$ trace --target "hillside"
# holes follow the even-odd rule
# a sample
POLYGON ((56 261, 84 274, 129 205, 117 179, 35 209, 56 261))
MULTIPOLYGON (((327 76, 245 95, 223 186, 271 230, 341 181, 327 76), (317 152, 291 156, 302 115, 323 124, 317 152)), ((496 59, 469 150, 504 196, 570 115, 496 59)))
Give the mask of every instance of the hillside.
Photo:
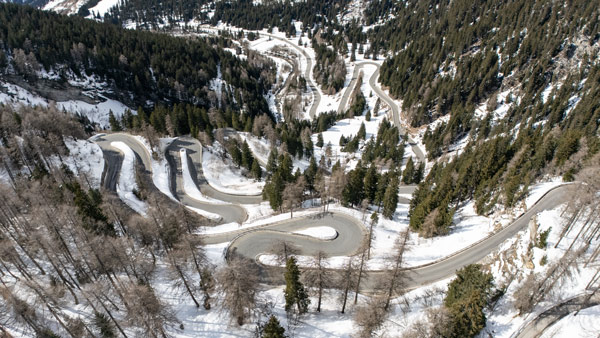
POLYGON ((378 337, 480 337, 597 336, 600 299, 600 35, 598 1, 495 1, 381 0, 291 1, 273 0, 149 1, 129 0, 71 1, 57 0, 35 7, 0 3, 0 337, 378 337))

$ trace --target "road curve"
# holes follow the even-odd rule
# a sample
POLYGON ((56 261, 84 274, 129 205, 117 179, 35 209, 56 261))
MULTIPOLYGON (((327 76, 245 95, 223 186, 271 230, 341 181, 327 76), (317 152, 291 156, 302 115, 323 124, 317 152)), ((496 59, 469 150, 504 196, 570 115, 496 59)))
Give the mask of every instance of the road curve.
MULTIPOLYGON (((356 252, 365 235, 365 227, 357 220, 341 213, 316 213, 309 216, 299 217, 259 227, 243 228, 239 230, 226 233, 204 236, 205 242, 211 244, 231 242, 227 252, 234 251, 253 260, 258 254, 273 253, 274 244, 280 241, 288 241, 298 248, 301 255, 312 255, 319 251, 323 251, 332 256, 349 256, 356 252), (294 231, 315 226, 332 226, 338 233, 338 237, 331 241, 320 240, 290 233, 294 231)), ((566 202, 568 186, 559 186, 549 191, 533 206, 511 224, 499 231, 466 248, 433 263, 405 269, 408 288, 413 288, 453 276, 457 270, 466 265, 478 262, 495 250, 506 240, 527 227, 530 220, 534 215, 542 211, 552 209, 566 202)), ((241 224, 245 219, 245 210, 236 204, 212 204, 195 200, 183 193, 181 187, 181 170, 177 166, 175 176, 177 196, 184 204, 221 215, 225 221, 236 221, 241 224)), ((110 142, 121 141, 129 145, 142 161, 146 169, 151 169, 150 155, 145 148, 134 138, 125 134, 113 134, 96 137, 95 141, 106 151, 111 151, 110 142)), ((201 168, 201 146, 194 139, 184 138, 174 142, 166 153, 177 152, 181 149, 187 149, 191 169, 201 168)), ((362 290, 374 290, 384 271, 370 271, 365 278, 362 290)), ((281 276, 279 267, 261 267, 261 269, 272 272, 271 276, 281 276)), ((414 191, 414 186, 403 187, 405 193, 414 191)), ((265 281, 280 282, 279 277, 265 281)), ((108 167, 118 165, 110 161, 108 167)), ((171 159, 178 157, 170 154, 171 159)), ((242 198, 256 198, 244 196, 242 198)))
MULTIPOLYGON (((546 193, 535 205, 509 225, 498 232, 491 235, 468 247, 437 261, 419 266, 403 269, 406 274, 406 288, 411 289, 432 283, 453 276, 457 270, 467 265, 479 262, 495 250, 506 240, 516 235, 520 231, 527 227, 531 218, 541 211, 553 209, 566 202, 568 186, 559 186, 546 193)), ((274 243, 283 240, 292 243, 296 243, 296 239, 293 235, 280 233, 264 233, 258 230, 246 230, 246 232, 241 231, 219 240, 228 241, 235 235, 237 236, 228 249, 229 252, 236 252, 252 259, 261 254, 273 253, 274 243)), ((369 291, 376 290, 385 271, 375 270, 368 272, 361 287, 363 291, 369 291)), ((316 242, 310 243, 303 241, 298 248, 300 255, 312 255, 319 250, 324 250, 325 246, 321 243, 316 242)), ((261 266, 262 269, 271 272, 266 277, 265 282, 281 283, 282 269, 278 267, 261 266)), ((342 240, 338 243, 350 244, 352 248, 344 248, 345 253, 357 250, 360 243, 342 240)), ((308 220, 300 217, 300 224, 318 225, 319 219, 308 220)), ((328 217, 320 219, 326 221, 326 225, 333 223, 328 217)), ((345 226, 358 221, 354 220, 345 224, 345 226)), ((327 250, 338 250, 340 249, 327 247, 327 250)), ((333 270, 334 274, 340 271, 333 270)))
MULTIPOLYGON (((351 94, 355 86, 361 69, 368 65, 372 65, 376 67, 376 70, 369 79, 369 85, 375 92, 377 96, 389 106, 392 111, 392 117, 394 125, 397 127, 401 135, 406 134, 406 129, 400 124, 400 109, 395 103, 377 84, 377 80, 379 75, 380 66, 381 65, 373 61, 364 61, 360 62, 356 62, 352 78, 342 97, 340 104, 338 108, 338 113, 345 111, 351 94)), ((414 140, 409 136, 408 141, 419 162, 425 162, 426 158, 424 153, 414 140)))
POLYGON ((256 32, 260 35, 272 38, 283 42, 290 46, 302 54, 306 58, 307 62, 307 67, 305 71, 304 76, 312 92, 314 100, 309 111, 309 116, 313 119, 315 118, 317 109, 320 103, 321 99, 320 93, 315 85, 312 80, 312 59, 305 50, 297 45, 286 39, 277 36, 272 34, 261 32, 256 32))
MULTIPOLYGON (((220 215, 224 223, 236 222, 242 224, 247 218, 247 214, 244 208, 235 204, 226 204, 210 203, 203 201, 196 200, 185 193, 183 187, 181 171, 181 163, 179 160, 178 152, 175 157, 165 154, 171 168, 171 193, 184 205, 220 215)), ((150 173, 152 172, 151 157, 145 146, 132 136, 122 133, 116 133, 114 134, 105 134, 94 137, 93 141, 99 145, 105 154, 107 162, 107 170, 104 176, 104 187, 110 187, 115 185, 121 163, 114 160, 118 157, 113 154, 115 151, 110 142, 121 141, 131 148, 142 163, 145 170, 150 173)), ((197 153, 188 153, 188 163, 196 164, 198 160, 197 153)), ((195 165, 190 165, 190 170, 192 174, 196 172, 195 165)), ((256 196, 240 196, 240 198, 259 198, 256 196)), ((169 147, 167 153, 173 148, 169 147)), ((201 165, 201 152, 199 157, 201 165)), ((203 184, 203 186, 208 186, 208 184, 203 184)))
POLYGON ((529 321, 511 337, 518 338, 536 338, 541 336, 545 330, 558 321, 573 312, 597 305, 600 305, 600 293, 591 294, 583 294, 556 305, 545 311, 532 320, 529 321))

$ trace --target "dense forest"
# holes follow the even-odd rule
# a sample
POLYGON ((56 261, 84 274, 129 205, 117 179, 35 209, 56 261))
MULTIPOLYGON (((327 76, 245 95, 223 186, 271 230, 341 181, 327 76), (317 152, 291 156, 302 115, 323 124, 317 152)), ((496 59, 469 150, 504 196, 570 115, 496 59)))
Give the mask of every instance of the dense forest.
POLYGON ((140 106, 149 109, 158 104, 170 106, 176 103, 189 104, 206 109, 217 107, 222 110, 243 111, 251 118, 263 114, 270 114, 267 104, 263 96, 271 86, 273 79, 273 64, 257 56, 244 61, 218 47, 225 44, 220 36, 212 39, 176 38, 163 34, 121 29, 114 25, 44 12, 27 7, 2 3, 0 7, 0 72, 6 76, 16 76, 32 83, 41 78, 53 78, 59 84, 72 79, 91 77, 103 86, 106 96, 114 98, 134 107, 140 106), (220 73, 229 85, 220 103, 217 95, 209 89, 211 80, 220 73))
MULTIPOLYGON (((450 114, 450 121, 441 127, 435 138, 437 142, 443 141, 447 145, 470 132, 473 128, 475 107, 487 100, 499 89, 508 89, 519 82, 525 100, 529 103, 550 83, 561 79, 566 71, 577 75, 578 69, 566 70, 558 58, 572 58, 577 40, 584 49, 598 41, 598 3, 586 1, 573 1, 557 4, 545 1, 486 1, 474 7, 471 1, 411 1, 405 6, 395 6, 393 11, 394 19, 374 28, 368 35, 371 42, 395 54, 384 62, 381 72, 381 82, 389 87, 392 94, 402 99, 412 125, 417 126, 429 123, 439 117, 450 114)), ((570 78, 569 82, 585 79, 591 60, 592 54, 584 58, 579 79, 570 78)), ((511 112, 511 127, 528 116, 522 111, 511 112)), ((371 6, 381 6, 373 13, 389 14, 385 2, 374 2, 371 6)), ((438 155, 434 146, 430 151, 438 155)), ((545 115, 535 117, 540 121, 545 115)))

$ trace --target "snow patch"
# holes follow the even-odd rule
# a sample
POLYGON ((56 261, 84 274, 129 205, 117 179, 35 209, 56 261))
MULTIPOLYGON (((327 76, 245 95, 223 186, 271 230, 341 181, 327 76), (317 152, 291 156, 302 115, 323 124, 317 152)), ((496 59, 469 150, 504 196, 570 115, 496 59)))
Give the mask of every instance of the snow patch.
POLYGON ((117 193, 121 200, 139 214, 146 216, 148 208, 147 204, 139 199, 134 193, 138 188, 136 181, 135 168, 135 160, 136 162, 135 154, 131 148, 124 143, 119 141, 111 142, 111 146, 123 153, 124 157, 116 188, 117 193))
POLYGON ((331 240, 336 239, 338 235, 337 231, 333 228, 326 226, 320 226, 318 227, 313 227, 293 232, 294 234, 298 234, 316 238, 322 240, 331 240))

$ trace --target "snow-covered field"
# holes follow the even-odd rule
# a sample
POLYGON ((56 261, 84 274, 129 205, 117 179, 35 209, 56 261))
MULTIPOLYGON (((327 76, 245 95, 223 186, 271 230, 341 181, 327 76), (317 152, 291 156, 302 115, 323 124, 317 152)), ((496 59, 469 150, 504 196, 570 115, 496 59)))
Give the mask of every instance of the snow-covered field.
POLYGON ((226 193, 240 195, 260 195, 264 186, 264 181, 257 181, 253 179, 247 178, 243 175, 240 168, 236 168, 230 158, 215 154, 215 152, 222 153, 220 145, 216 141, 213 147, 205 148, 202 154, 202 166, 205 177, 210 186, 219 191, 226 193))

